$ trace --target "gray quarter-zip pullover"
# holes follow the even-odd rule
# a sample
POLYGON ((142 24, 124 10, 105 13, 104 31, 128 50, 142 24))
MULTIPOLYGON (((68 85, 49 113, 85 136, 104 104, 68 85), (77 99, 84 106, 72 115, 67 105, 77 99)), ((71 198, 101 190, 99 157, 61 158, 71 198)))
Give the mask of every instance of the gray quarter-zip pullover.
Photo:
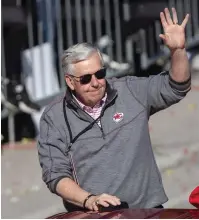
POLYGON ((56 98, 54 102, 47 106, 41 118, 40 125, 40 134, 38 140, 38 146, 39 158, 43 174, 43 179, 52 192, 56 194, 56 185, 62 178, 67 177, 74 179, 73 170, 76 175, 76 180, 83 189, 91 193, 96 194, 107 193, 119 197, 121 201, 125 201, 133 208, 151 208, 161 204, 165 203, 168 199, 163 188, 161 177, 157 165, 155 161, 150 139, 148 125, 148 120, 151 115, 180 101, 187 93, 190 89, 191 79, 183 83, 177 83, 172 80, 167 72, 155 76, 151 76, 147 78, 138 78, 134 76, 128 76, 118 79, 107 80, 107 99, 104 108, 100 117, 101 127, 86 113, 80 108, 73 98, 69 90, 62 96, 56 98), (70 148, 70 132, 73 138, 80 133, 80 134, 70 148), (64 120, 63 103, 65 106, 65 112, 68 122, 68 126, 64 120), (70 154, 72 158, 73 163, 71 163, 70 154))

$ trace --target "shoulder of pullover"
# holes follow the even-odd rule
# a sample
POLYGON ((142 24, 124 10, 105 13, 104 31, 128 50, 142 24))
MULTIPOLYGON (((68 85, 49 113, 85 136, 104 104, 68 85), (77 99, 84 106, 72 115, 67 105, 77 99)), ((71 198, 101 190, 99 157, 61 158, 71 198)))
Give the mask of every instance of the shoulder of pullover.
POLYGON ((119 78, 113 78, 108 80, 109 84, 120 93, 124 98, 128 98, 127 94, 129 94, 129 93, 141 104, 145 107, 146 107, 147 103, 147 96, 148 78, 146 77, 127 76, 126 76, 119 78))
POLYGON ((63 93, 57 96, 46 106, 42 115, 43 118, 46 114, 48 114, 53 111, 57 111, 58 109, 62 109, 63 100, 65 95, 65 93, 63 93))

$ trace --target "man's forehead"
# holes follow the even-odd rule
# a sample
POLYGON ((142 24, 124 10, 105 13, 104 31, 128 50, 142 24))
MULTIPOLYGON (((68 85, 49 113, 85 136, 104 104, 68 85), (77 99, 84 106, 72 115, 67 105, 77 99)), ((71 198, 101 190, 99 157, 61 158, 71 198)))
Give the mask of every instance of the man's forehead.
POLYGON ((73 65, 74 74, 79 76, 86 74, 90 74, 94 73, 100 69, 101 69, 102 66, 101 61, 101 60, 98 54, 95 54, 91 56, 87 59, 79 62, 73 65))

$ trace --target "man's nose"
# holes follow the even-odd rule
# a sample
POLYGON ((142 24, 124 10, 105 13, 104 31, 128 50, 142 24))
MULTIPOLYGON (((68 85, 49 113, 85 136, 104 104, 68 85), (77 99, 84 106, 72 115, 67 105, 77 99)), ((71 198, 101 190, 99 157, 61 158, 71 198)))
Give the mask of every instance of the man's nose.
POLYGON ((98 80, 94 74, 93 73, 91 80, 91 86, 94 87, 98 87, 99 82, 98 81, 98 80))

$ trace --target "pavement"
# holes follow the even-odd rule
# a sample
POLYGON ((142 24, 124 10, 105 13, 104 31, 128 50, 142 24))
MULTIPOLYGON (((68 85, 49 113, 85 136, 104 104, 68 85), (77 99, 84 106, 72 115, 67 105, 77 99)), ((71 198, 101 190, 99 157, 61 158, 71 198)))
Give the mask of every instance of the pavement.
MULTIPOLYGON (((192 89, 184 99, 179 103, 171 107, 156 114, 150 118, 149 125, 151 138, 156 160, 160 170, 165 190, 169 198, 168 202, 163 205, 167 208, 194 208, 189 204, 188 199, 191 192, 199 183, 199 71, 195 71, 192 78, 192 89)), ((44 218, 51 215, 64 211, 61 199, 49 191, 41 179, 41 171, 38 160, 36 146, 35 142, 17 143, 13 145, 5 145, 2 153, 1 160, 2 167, 1 172, 2 181, 1 182, 1 218, 29 219, 44 218)))

